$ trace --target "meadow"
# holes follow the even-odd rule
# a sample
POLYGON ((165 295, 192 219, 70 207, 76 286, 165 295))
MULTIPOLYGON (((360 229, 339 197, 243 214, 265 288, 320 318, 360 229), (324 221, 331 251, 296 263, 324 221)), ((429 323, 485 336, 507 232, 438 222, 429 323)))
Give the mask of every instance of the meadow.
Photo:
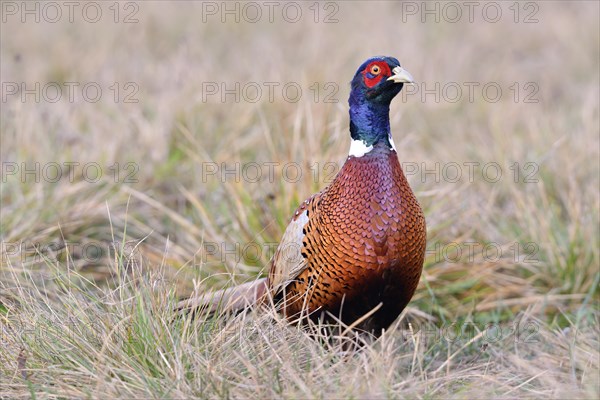
POLYGON ((600 6, 598 2, 428 2, 361 1, 343 2, 154 2, 31 3, 3 2, 0 47, 2 94, 0 130, 2 168, 0 226, 0 398, 600 398, 600 114, 599 110, 600 6), (347 156, 349 145, 347 97, 351 78, 362 62, 373 55, 394 55, 418 82, 405 88, 391 106, 392 132, 405 173, 424 210, 428 226, 427 255, 419 288, 405 312, 380 339, 352 352, 345 351, 342 339, 314 340, 308 329, 289 325, 272 310, 258 309, 234 316, 176 318, 173 308, 180 299, 260 278, 294 210, 301 201, 328 184, 347 156))

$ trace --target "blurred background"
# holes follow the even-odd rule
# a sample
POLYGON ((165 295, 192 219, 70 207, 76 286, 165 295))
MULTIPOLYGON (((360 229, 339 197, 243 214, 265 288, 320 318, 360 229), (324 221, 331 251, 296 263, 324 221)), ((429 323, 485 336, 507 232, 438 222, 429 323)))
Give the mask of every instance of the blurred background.
POLYGON ((2 173, 1 220, 3 295, 4 311, 23 300, 13 288, 26 276, 29 284, 52 286, 56 274, 79 273, 99 287, 109 287, 120 270, 158 271, 159 279, 175 288, 175 298, 248 280, 261 275, 297 204, 329 183, 349 150, 348 105, 349 83, 361 62, 375 55, 395 56, 418 82, 405 88, 391 105, 392 133, 407 177, 425 211, 428 228, 427 260, 421 284, 409 308, 409 315, 438 323, 471 318, 481 323, 511 321, 522 311, 564 328, 575 314, 597 319, 599 268, 599 2, 405 2, 383 1, 321 2, 150 2, 86 3, 2 2, 1 52, 2 106, 0 114, 2 173))
POLYGON ((330 182, 349 149, 347 102, 349 83, 360 63, 374 55, 394 55, 418 82, 414 87, 407 86, 391 107, 392 130, 407 177, 427 212, 429 268, 436 276, 460 269, 442 281, 458 283, 457 296, 471 285, 484 285, 494 300, 550 293, 585 293, 593 283, 598 261, 598 60, 597 3, 481 3, 357 2, 288 3, 191 2, 172 7, 165 2, 79 3, 73 6, 3 2, 2 57, 2 236, 8 254, 36 263, 36 242, 49 251, 71 250, 72 268, 87 270, 101 277, 110 273, 110 242, 133 242, 137 255, 151 258, 148 269, 160 263, 174 267, 186 286, 190 275, 223 271, 248 277, 261 272, 297 204, 330 182), (514 279, 527 279, 527 285, 515 285, 514 279), (522 263, 529 253, 532 263, 522 263))
POLYGON ((298 202, 328 184, 347 155, 349 145, 347 103, 350 81, 361 62, 374 55, 394 55, 418 82, 406 87, 391 107, 392 130, 407 177, 427 212, 429 265, 433 280, 452 269, 462 270, 442 280, 460 283, 460 291, 479 285, 494 287, 494 300, 530 294, 585 293, 593 283, 598 259, 598 4, 593 2, 458 3, 382 2, 302 2, 298 3, 189 2, 173 7, 165 2, 79 3, 72 5, 3 2, 2 47, 2 236, 7 254, 35 264, 36 242, 44 252, 71 250, 72 268, 103 276, 110 273, 110 243, 125 240, 142 256, 152 259, 145 267, 168 264, 167 273, 189 292, 192 276, 225 272, 247 278, 261 272, 298 202), (514 280, 503 281, 493 274, 500 269, 528 282, 511 290, 514 280), (522 263, 529 253, 532 263, 522 263))

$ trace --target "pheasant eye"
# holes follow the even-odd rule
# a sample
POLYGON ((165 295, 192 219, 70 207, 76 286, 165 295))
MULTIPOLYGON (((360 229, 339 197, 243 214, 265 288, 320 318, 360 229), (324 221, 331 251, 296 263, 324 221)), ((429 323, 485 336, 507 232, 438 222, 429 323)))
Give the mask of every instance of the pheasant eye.
POLYGON ((370 73, 374 75, 378 75, 381 71, 381 68, 377 65, 373 65, 370 70, 370 73))

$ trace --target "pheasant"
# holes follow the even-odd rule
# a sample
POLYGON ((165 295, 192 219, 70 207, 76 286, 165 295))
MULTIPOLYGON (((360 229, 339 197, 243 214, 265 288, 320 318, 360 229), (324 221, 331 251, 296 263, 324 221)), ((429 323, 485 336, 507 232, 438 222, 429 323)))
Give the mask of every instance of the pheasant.
POLYGON ((395 320, 410 301, 417 286, 423 267, 426 239, 426 227, 423 212, 402 171, 390 130, 389 109, 391 101, 401 90, 404 83, 412 83, 413 79, 394 57, 374 57, 364 62, 358 69, 352 81, 349 103, 351 145, 348 158, 330 186, 306 200, 296 210, 270 263, 268 277, 180 303, 178 309, 240 310, 250 305, 272 299, 282 314, 290 321, 298 321, 307 316, 312 319, 339 320, 356 330, 369 332, 377 336, 395 320))

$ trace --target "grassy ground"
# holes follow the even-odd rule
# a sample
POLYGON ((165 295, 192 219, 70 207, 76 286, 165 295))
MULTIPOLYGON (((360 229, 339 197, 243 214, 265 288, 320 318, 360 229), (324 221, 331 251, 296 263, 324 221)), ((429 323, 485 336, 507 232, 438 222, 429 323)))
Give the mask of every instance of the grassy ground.
POLYGON ((271 15, 263 2, 258 23, 255 11, 237 3, 239 17, 222 15, 222 3, 135 3, 101 4, 102 19, 92 24, 93 10, 76 7, 70 24, 66 6, 56 24, 54 10, 40 8, 40 22, 4 4, 0 62, 2 83, 1 136, 2 179, 0 297, 0 397, 226 398, 513 398, 518 397, 599 398, 599 301, 599 63, 598 2, 497 3, 502 13, 497 23, 492 9, 476 8, 470 23, 468 8, 461 3, 462 20, 451 23, 455 11, 438 2, 440 17, 424 14, 420 3, 360 2, 300 3, 301 19, 280 4, 271 15), (349 146, 347 111, 348 83, 361 61, 376 54, 395 55, 420 84, 405 91, 391 106, 392 132, 410 182, 424 208, 428 227, 428 253, 421 285, 405 314, 382 338, 359 351, 344 352, 341 340, 314 341, 306 331, 288 326, 269 309, 220 319, 174 319, 171 309, 180 297, 260 277, 297 203, 325 186, 344 159, 349 146), (102 91, 101 99, 92 103, 95 87, 102 91), (58 82, 63 97, 54 103, 56 86, 58 82))

